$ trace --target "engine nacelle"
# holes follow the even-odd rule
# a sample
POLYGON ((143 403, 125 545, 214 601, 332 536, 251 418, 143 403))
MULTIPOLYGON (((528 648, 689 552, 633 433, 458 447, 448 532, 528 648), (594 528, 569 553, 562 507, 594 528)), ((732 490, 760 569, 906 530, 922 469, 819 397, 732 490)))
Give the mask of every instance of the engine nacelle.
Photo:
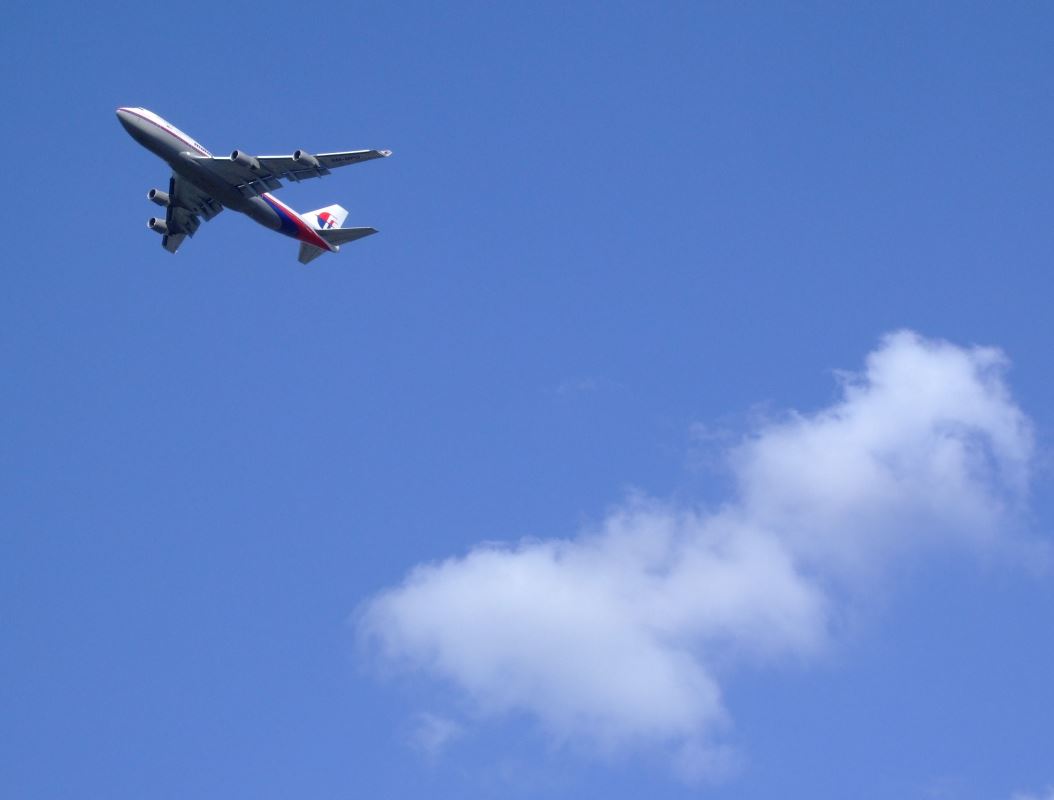
POLYGON ((316 169, 320 168, 320 163, 316 157, 302 150, 297 149, 293 155, 293 160, 299 164, 316 169))
POLYGON ((240 165, 246 167, 255 171, 259 171, 261 167, 259 161, 254 157, 248 155, 238 150, 234 150, 231 154, 231 160, 240 165))
POLYGON ((165 207, 169 206, 170 202, 170 196, 166 192, 155 188, 148 191, 147 196, 149 200, 160 206, 165 207))
POLYGON ((152 230, 162 235, 167 234, 168 230, 166 222, 162 219, 151 217, 148 222, 148 227, 152 230))

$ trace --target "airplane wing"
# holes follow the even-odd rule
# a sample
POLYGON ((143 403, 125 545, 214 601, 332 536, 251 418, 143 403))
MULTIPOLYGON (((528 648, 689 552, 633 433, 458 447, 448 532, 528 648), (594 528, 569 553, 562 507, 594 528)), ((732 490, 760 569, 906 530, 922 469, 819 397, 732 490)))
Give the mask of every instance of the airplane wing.
POLYGON ((169 204, 166 210, 167 233, 163 236, 162 243, 165 249, 172 253, 176 252, 186 236, 192 236, 200 224, 199 216, 209 221, 223 210, 223 206, 192 184, 173 173, 169 185, 169 204))
POLYGON ((305 179, 327 175, 335 168, 391 155, 390 150, 359 150, 313 155, 300 151, 288 156, 267 156, 249 157, 236 151, 231 157, 213 156, 196 156, 196 160, 237 188, 244 197, 253 197, 282 187, 281 180, 301 181, 305 179))

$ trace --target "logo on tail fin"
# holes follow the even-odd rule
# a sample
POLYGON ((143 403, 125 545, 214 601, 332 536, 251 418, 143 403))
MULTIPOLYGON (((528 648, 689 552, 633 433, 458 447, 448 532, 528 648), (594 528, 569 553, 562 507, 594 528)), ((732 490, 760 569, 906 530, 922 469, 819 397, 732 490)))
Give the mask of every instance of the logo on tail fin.
POLYGON ((324 230, 333 228, 336 224, 336 219, 333 215, 326 211, 317 214, 318 228, 324 230))

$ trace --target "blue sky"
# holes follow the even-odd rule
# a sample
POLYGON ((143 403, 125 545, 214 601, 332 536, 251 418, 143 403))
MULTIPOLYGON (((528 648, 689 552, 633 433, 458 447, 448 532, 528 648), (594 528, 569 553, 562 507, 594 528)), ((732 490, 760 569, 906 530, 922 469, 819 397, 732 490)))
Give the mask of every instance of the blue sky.
POLYGON ((8 174, 0 345, 5 391, 1 456, 0 790, 8 797, 772 797, 1043 798, 1054 781, 1051 527, 1051 284, 1054 97, 1050 89, 1054 13, 1042 4, 502 4, 131 6, 10 3, 0 35, 8 174), (121 105, 148 106, 218 153, 391 147, 395 156, 282 190, 281 200, 302 211, 338 202, 382 233, 302 268, 295 244, 227 211, 171 257, 147 228, 146 190, 166 183, 166 167, 127 136, 112 114, 121 105))

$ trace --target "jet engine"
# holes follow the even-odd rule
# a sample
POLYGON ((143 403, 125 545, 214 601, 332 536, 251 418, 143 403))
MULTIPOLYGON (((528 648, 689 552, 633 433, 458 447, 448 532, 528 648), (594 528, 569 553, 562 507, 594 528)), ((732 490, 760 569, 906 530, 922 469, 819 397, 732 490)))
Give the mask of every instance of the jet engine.
POLYGON ((255 171, 259 171, 261 167, 259 161, 254 157, 248 155, 238 150, 234 150, 231 154, 231 160, 240 165, 246 167, 255 171))
POLYGON ((320 163, 316 157, 302 150, 297 149, 293 155, 293 160, 299 164, 316 169, 320 168, 320 163))
POLYGON ((148 222, 148 227, 152 230, 162 235, 167 234, 168 230, 166 222, 162 219, 151 217, 148 222))
POLYGON ((154 188, 149 191, 147 196, 149 200, 160 206, 165 207, 169 206, 170 202, 170 196, 165 192, 159 189, 154 188))

